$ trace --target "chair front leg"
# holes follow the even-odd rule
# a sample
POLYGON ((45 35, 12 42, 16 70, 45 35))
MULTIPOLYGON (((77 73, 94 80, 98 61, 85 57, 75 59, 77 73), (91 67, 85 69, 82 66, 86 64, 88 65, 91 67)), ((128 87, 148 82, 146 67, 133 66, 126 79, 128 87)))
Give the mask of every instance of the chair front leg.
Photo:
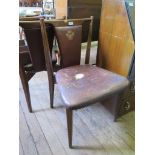
POLYGON ((53 108, 53 104, 54 96, 54 84, 53 82, 50 86, 49 84, 50 97, 50 107, 53 108))
POLYGON ((29 89, 28 82, 24 69, 22 65, 20 63, 19 68, 19 72, 22 84, 24 91, 24 92, 26 99, 28 107, 30 113, 32 113, 32 109, 30 95, 29 89))
POLYGON ((49 87, 50 99, 50 107, 53 108, 54 94, 54 77, 50 74, 47 72, 48 76, 49 87))
POLYGON ((73 115, 73 111, 70 109, 66 109, 67 125, 68 131, 68 137, 69 147, 72 148, 72 136, 73 128, 72 130, 73 126, 73 117, 72 119, 73 115))

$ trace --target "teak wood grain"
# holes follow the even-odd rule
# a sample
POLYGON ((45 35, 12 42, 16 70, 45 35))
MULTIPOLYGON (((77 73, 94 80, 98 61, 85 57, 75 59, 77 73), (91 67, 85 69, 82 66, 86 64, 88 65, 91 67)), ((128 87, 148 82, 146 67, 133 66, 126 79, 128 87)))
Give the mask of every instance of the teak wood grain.
MULTIPOLYGON (((124 0, 103 0, 102 3, 102 8, 100 22, 99 44, 99 46, 97 56, 97 64, 101 67, 111 71, 115 72, 124 76, 128 78, 131 86, 134 82, 134 41, 131 27, 130 22, 124 0)), ((124 95, 122 95, 122 99, 120 100, 119 115, 120 116, 124 115, 130 111, 134 110, 135 105, 134 96, 134 89, 128 88, 128 93, 124 93, 124 95)), ((105 102, 103 102, 103 105, 110 111, 114 114, 114 101, 110 99, 105 102)), ((134 11, 134 7, 133 5, 133 9, 134 11)), ((134 22, 134 18, 133 16, 133 20, 134 22)))
POLYGON ((133 39, 129 21, 125 6, 125 2, 122 0, 103 0, 103 3, 102 7, 100 24, 99 43, 99 47, 98 62, 99 66, 100 66, 107 69, 127 77, 128 75, 134 51, 134 41, 133 39))

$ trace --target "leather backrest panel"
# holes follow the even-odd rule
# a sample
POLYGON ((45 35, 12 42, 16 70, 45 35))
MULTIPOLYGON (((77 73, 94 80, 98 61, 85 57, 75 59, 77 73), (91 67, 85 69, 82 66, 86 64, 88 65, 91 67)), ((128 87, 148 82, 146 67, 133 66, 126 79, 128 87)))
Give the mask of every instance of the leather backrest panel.
MULTIPOLYGON (((38 71, 44 70, 46 68, 45 61, 44 53, 44 49, 43 45, 41 32, 40 25, 37 25, 35 28, 33 25, 33 28, 25 28, 24 31, 26 37, 27 43, 29 48, 32 61, 32 63, 34 67, 35 70, 38 71)), ((53 27, 51 26, 47 26, 46 30, 47 30, 48 39, 50 48, 51 53, 52 52, 53 42, 54 34, 53 27)))
POLYGON ((81 52, 81 46, 82 30, 82 26, 80 25, 78 26, 73 26, 59 27, 55 27, 55 31, 61 56, 61 66, 63 67, 67 67, 71 66, 78 65, 80 64, 81 52))

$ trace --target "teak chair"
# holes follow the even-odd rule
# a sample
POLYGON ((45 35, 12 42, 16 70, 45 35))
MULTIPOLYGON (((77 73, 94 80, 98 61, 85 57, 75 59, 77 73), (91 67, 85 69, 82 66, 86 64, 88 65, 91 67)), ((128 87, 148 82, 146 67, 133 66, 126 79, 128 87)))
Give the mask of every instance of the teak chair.
MULTIPOLYGON (((45 50, 44 49, 42 37, 41 33, 40 24, 36 24, 31 21, 27 23, 21 21, 20 24, 20 25, 24 31, 26 39, 28 45, 27 48, 23 45, 20 43, 19 50, 19 72, 22 84, 27 102, 28 106, 29 112, 32 112, 32 108, 30 96, 28 81, 32 78, 34 74, 41 71, 45 71, 47 70, 49 84, 50 100, 51 106, 52 108, 53 98, 52 100, 53 94, 52 96, 53 90, 52 82, 53 82, 52 78, 52 73, 50 68, 48 68, 48 66, 46 62, 46 57, 44 53, 45 50)), ((49 55, 52 65, 55 65, 57 61, 56 58, 55 54, 56 53, 52 52, 54 33, 53 28, 51 25, 47 24, 45 30, 46 28, 48 39, 47 41, 49 45, 49 49, 50 55, 49 55)))
MULTIPOLYGON (((61 62, 62 68, 56 74, 56 80, 61 96, 66 107, 67 124, 68 130, 68 135, 69 147, 72 148, 72 144, 73 120, 73 110, 79 109, 95 103, 99 101, 103 100, 110 96, 117 95, 121 94, 124 89, 128 86, 128 80, 124 77, 106 70, 95 66, 89 65, 89 58, 91 41, 92 27, 93 17, 90 18, 73 20, 67 20, 63 23, 57 20, 57 23, 53 23, 58 44, 60 50, 61 58, 61 62), (84 22, 89 22, 88 41, 86 54, 85 65, 80 65, 80 59, 82 36, 82 26, 84 22)), ((47 39, 47 35, 45 29, 45 24, 43 19, 39 22, 41 23, 42 35, 43 37, 45 53, 49 54, 49 49, 47 39)), ((116 118, 118 110, 116 107, 116 118)), ((120 104, 116 101, 116 105, 120 104)), ((119 96, 118 99, 119 102, 119 96)))

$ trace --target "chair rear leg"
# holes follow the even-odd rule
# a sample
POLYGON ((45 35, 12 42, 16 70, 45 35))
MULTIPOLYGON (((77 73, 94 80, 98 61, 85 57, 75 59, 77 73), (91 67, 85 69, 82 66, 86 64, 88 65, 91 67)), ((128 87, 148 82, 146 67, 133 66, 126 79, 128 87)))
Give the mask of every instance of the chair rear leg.
POLYGON ((68 137, 69 147, 72 148, 72 135, 73 129, 72 131, 73 125, 73 117, 72 119, 73 115, 73 111, 70 109, 66 109, 67 125, 68 131, 68 137))
POLYGON ((27 102, 28 108, 30 113, 32 113, 32 109, 30 95, 28 83, 25 73, 26 72, 22 69, 21 65, 19 69, 20 71, 20 76, 22 84, 24 91, 25 97, 27 102))
POLYGON ((119 113, 121 102, 123 92, 119 92, 121 93, 116 94, 115 99, 114 112, 114 122, 117 122, 117 119, 119 115, 119 113))

